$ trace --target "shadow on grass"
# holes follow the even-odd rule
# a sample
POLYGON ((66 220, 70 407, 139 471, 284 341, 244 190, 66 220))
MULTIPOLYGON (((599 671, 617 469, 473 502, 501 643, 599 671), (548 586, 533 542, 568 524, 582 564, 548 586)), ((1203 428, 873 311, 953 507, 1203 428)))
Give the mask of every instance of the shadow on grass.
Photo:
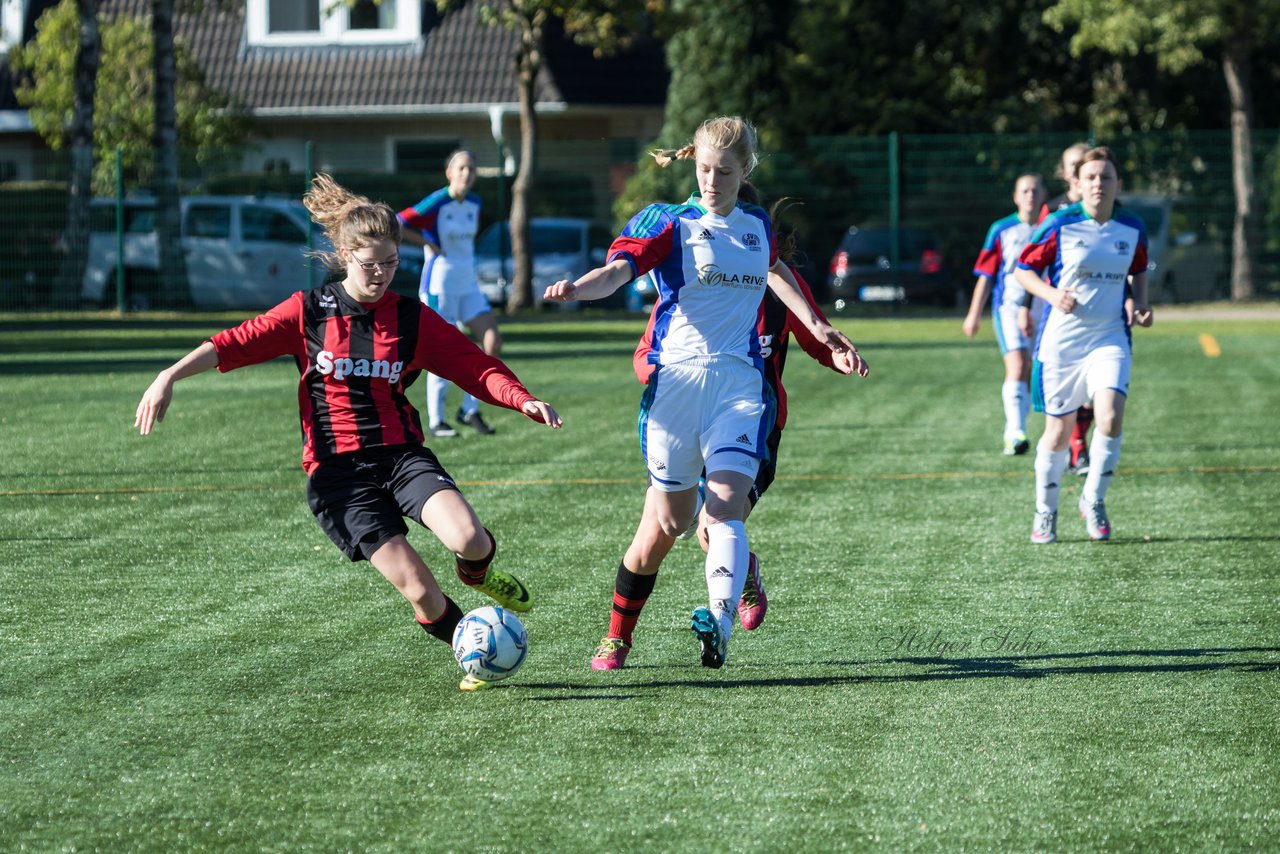
POLYGON ((624 685, 603 683, 518 683, 525 689, 575 692, 567 696, 560 695, 530 699, 632 699, 637 695, 618 692, 624 690, 684 687, 717 689, 755 687, 816 687, 845 685, 909 683, 993 678, 1038 679, 1059 676, 1217 672, 1280 672, 1280 660, 1258 660, 1257 655, 1280 655, 1280 647, 1245 647, 1155 650, 1114 650, 1021 656, 933 657, 907 657, 851 662, 823 662, 786 665, 797 669, 819 667, 854 671, 817 676, 717 678, 717 674, 706 674, 701 679, 630 682, 624 685), (878 673, 856 672, 879 667, 920 668, 920 672, 878 673), (1074 663, 1084 659, 1116 659, 1120 658, 1145 659, 1129 663, 1074 663), (1252 660, 1227 660, 1223 658, 1250 655, 1252 660), (589 693, 598 690, 611 692, 607 694, 589 693))

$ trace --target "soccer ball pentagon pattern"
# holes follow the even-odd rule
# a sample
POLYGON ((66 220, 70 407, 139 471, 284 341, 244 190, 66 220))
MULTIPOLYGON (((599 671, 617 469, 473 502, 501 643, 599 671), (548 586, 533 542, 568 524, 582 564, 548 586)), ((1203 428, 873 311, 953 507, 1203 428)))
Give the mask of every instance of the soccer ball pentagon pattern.
POLYGON ((498 681, 509 677, 518 670, 526 658, 528 646, 525 628, 513 612, 497 606, 485 606, 470 611, 459 622, 453 635, 453 646, 455 659, 465 672, 483 681, 498 681))

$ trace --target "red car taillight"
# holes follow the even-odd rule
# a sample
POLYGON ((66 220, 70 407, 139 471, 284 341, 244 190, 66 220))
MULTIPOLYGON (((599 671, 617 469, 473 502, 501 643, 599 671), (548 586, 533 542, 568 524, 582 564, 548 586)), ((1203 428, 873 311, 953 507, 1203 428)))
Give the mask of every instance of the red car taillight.
POLYGON ((847 272, 848 262, 848 253, 842 250, 836 253, 831 260, 830 269, 830 273, 837 277, 843 278, 847 272))
POLYGON ((942 268, 943 259, 941 254, 935 250, 927 249, 922 253, 920 265, 921 272, 928 274, 935 274, 940 272, 942 268))

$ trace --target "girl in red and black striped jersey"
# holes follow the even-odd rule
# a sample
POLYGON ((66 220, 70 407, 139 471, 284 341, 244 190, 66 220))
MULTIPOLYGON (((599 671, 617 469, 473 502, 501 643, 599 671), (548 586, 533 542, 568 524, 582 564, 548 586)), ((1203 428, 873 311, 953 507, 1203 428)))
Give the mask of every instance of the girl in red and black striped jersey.
MULTIPOLYGON (((563 421, 550 405, 533 397, 504 363, 482 352, 472 341, 419 301, 401 298, 388 287, 399 262, 400 225, 391 207, 348 192, 326 175, 317 176, 303 201, 337 250, 319 254, 331 269, 345 272, 345 279, 294 295, 265 313, 212 337, 160 374, 142 396, 134 423, 145 436, 165 417, 177 381, 214 368, 222 372, 284 356, 293 357, 300 374, 298 396, 304 443, 302 465, 308 476, 308 501, 321 527, 352 561, 367 559, 411 604, 419 623, 430 634, 449 644, 462 611, 440 588, 424 561, 408 542, 404 516, 429 528, 455 556, 458 578, 514 611, 528 611, 533 599, 515 576, 490 567, 496 543, 433 453, 424 446, 423 424, 404 392, 424 369, 447 378, 489 404, 507 407, 556 429, 563 421)), ((468 676, 460 687, 470 690, 484 685, 468 676)))

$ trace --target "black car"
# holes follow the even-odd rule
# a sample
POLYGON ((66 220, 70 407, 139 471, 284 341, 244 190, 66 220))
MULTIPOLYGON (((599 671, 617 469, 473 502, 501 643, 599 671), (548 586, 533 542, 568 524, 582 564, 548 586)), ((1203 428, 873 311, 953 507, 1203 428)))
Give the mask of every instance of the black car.
POLYGON ((898 229, 898 267, 893 269, 893 228, 881 225, 851 226, 831 258, 828 281, 829 296, 838 312, 855 303, 924 303, 951 307, 961 304, 965 298, 964 289, 944 259, 939 238, 927 229, 904 227, 898 229))

